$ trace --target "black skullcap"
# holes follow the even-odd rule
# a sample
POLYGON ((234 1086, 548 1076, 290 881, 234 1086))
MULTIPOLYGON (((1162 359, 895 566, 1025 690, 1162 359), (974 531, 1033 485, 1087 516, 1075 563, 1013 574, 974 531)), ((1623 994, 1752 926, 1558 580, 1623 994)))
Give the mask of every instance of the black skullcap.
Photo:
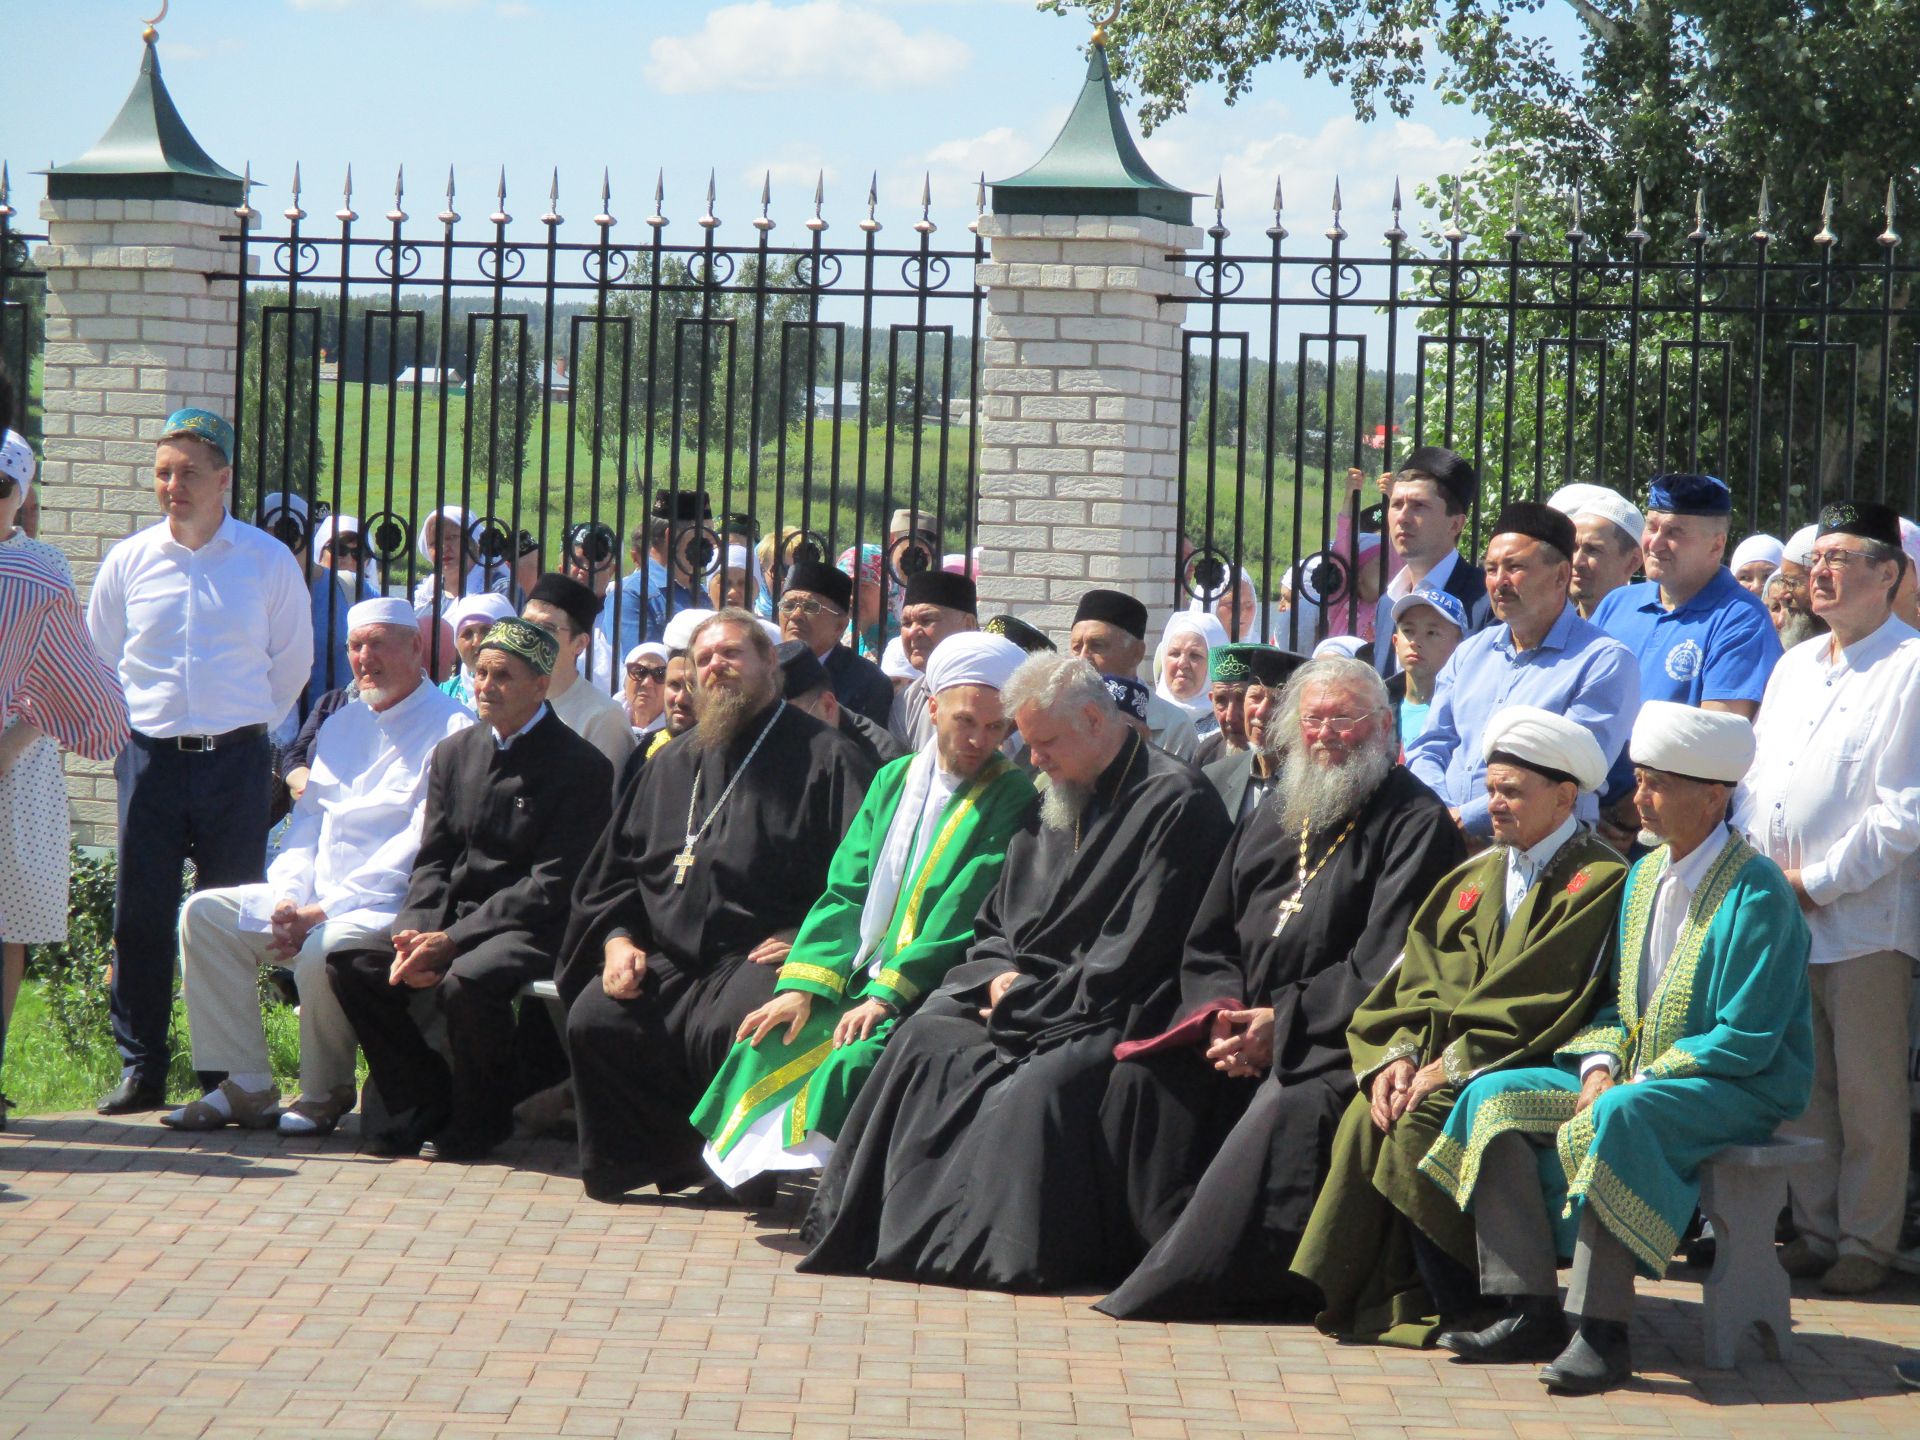
POLYGON ((853 581, 847 574, 836 567, 820 561, 800 561, 790 568, 784 589, 804 591, 818 596, 839 609, 850 611, 853 598, 853 581))
POLYGON ((904 588, 902 605, 932 604, 971 614, 977 613, 977 590, 973 581, 964 575, 937 569, 929 569, 908 576, 904 588))
POLYGON ((654 494, 651 510, 652 516, 657 519, 668 519, 681 522, 691 522, 709 519, 711 515, 710 499, 705 489, 677 491, 664 490, 654 494))
POLYGON ((1574 524, 1571 518, 1547 504, 1533 501, 1510 501, 1501 512, 1492 530, 1491 535, 1518 534, 1532 538, 1555 548, 1562 559, 1570 560, 1577 543, 1574 524))
POLYGON ((566 614, 575 632, 583 634, 590 630, 602 604, 588 586, 564 574, 547 573, 540 576, 527 595, 528 601, 539 601, 553 605, 566 614))
POLYGON ((1878 502, 1861 500, 1836 502, 1825 506, 1818 517, 1818 535, 1845 534, 1879 542, 1899 551, 1902 545, 1898 514, 1892 508, 1878 502))
POLYGON ((1055 651, 1057 647, 1046 635, 1035 627, 1011 615, 1002 614, 988 619, 981 627, 984 633, 1000 636, 1013 643, 1029 654, 1055 651))
POLYGON ((1109 623, 1144 641, 1147 624, 1147 610, 1142 602, 1123 592, 1106 589, 1095 589, 1087 592, 1081 597, 1074 619, 1075 624, 1089 620, 1109 623))
POLYGON ((828 685, 831 679, 810 647, 798 640, 782 641, 775 648, 775 655, 783 676, 783 695, 789 701, 799 700, 828 685))
POLYGON ((748 512, 728 512, 722 516, 722 530, 730 534, 738 534, 750 537, 749 543, 757 543, 760 537, 760 532, 756 519, 748 512))
POLYGON ((1397 473, 1404 475, 1410 472, 1430 477, 1454 502, 1459 511, 1470 511, 1478 485, 1478 477, 1472 466, 1453 450, 1436 446, 1423 446, 1415 449, 1406 457, 1397 473))

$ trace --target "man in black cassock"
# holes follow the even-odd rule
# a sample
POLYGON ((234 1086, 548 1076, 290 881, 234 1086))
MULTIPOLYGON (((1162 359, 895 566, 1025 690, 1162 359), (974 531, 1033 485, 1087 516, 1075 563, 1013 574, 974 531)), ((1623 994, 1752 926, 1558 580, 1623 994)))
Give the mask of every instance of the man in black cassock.
POLYGON ((556 983, 566 1004, 584 1187, 591 1198, 610 1202, 644 1184, 668 1193, 710 1178, 700 1157, 703 1138, 687 1120, 727 1056, 743 1017, 767 1001, 798 926, 825 888, 829 861, 862 801, 873 769, 848 740, 785 701, 772 645, 753 615, 729 608, 700 624, 690 644, 699 724, 655 754, 621 794, 618 808, 579 880, 556 983))
POLYGON ((1115 1224, 1139 1266, 1097 1309, 1119 1318, 1197 1319, 1254 1313, 1310 1317, 1319 1300, 1286 1271, 1324 1175, 1335 1129, 1356 1087, 1345 1039, 1350 1016, 1392 966, 1415 908, 1466 854, 1461 834, 1432 792, 1393 760, 1399 748, 1385 687, 1370 664, 1337 657, 1308 663, 1289 684, 1261 740, 1280 788, 1241 819, 1189 933, 1172 1027, 1150 1040, 1122 1047, 1100 1116, 1114 1171, 1105 1192, 1124 1212, 1115 1224))
POLYGON ((368 1059, 369 1075, 393 1121, 366 1146, 374 1154, 461 1161, 481 1158, 511 1134, 515 1095, 514 1000, 525 983, 551 975, 554 950, 565 924, 569 890, 608 816, 613 766, 598 750, 571 730, 544 701, 559 646, 550 633, 519 619, 505 619, 488 631, 475 664, 474 690, 480 723, 441 742, 433 752, 419 848, 389 942, 329 954, 328 979, 368 1059), (452 1067, 425 1041, 412 1012, 411 996, 430 988, 446 1022, 452 1067))
POLYGON ((981 909, 970 955, 897 1031, 851 1111, 806 1220, 804 1271, 868 1274, 983 1288, 1036 1291, 1070 1285, 1105 1271, 1111 1243, 1087 1199, 1102 1170, 1097 1111, 1113 1065, 1112 1048, 1138 1025, 1142 1012, 1177 973, 1182 939, 1231 829, 1218 797, 1191 766, 1164 753, 1123 722, 1097 672, 1084 659, 1045 653, 1024 661, 1002 693, 1048 786, 1033 815, 1010 843, 1000 882, 981 909))

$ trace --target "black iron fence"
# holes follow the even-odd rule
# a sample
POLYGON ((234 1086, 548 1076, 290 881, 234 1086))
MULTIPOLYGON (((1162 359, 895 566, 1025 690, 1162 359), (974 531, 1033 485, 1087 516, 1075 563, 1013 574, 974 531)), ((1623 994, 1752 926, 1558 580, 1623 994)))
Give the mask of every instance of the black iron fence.
POLYGON ((1833 497, 1874 497, 1912 514, 1920 501, 1920 331, 1912 306, 1920 265, 1904 260, 1890 202, 1881 235, 1837 237, 1826 222, 1801 254, 1781 255, 1764 213, 1754 230, 1716 231, 1700 217, 1685 237, 1651 237, 1639 221, 1623 236, 1595 237, 1582 230, 1577 195, 1556 234, 1530 234, 1519 216, 1502 236, 1469 237, 1456 217, 1416 249, 1395 210, 1379 245, 1356 246, 1341 221, 1338 191, 1325 238, 1296 251, 1277 211, 1262 248, 1234 249, 1218 213, 1205 251, 1188 262, 1201 299, 1189 305, 1180 476, 1183 535, 1180 593, 1216 606, 1235 634, 1256 630, 1294 648, 1347 629, 1383 584, 1389 556, 1364 560, 1380 519, 1375 477, 1417 444, 1445 444, 1471 460, 1483 481, 1462 545, 1477 557, 1487 524, 1507 498, 1538 498, 1575 479, 1608 485, 1641 499, 1652 473, 1703 470, 1726 479, 1736 494, 1735 529, 1790 533, 1833 497), (1238 573, 1251 577, 1252 608, 1227 602, 1238 573))
POLYGON ((17 227, 18 212, 11 203, 9 169, 0 163, 0 367, 10 378, 15 393, 12 425, 32 441, 40 439, 39 408, 39 363, 44 343, 44 279, 31 261, 30 246, 46 237, 17 227))
POLYGON ((236 362, 241 400, 234 500, 306 551, 325 516, 354 515, 385 587, 440 604, 478 585, 513 595, 542 570, 565 566, 604 589, 609 638, 655 638, 672 610, 741 591, 764 610, 795 558, 864 559, 870 578, 857 599, 856 630, 865 649, 880 645, 907 575, 970 552, 976 499, 975 348, 983 297, 972 279, 984 242, 943 250, 925 204, 906 245, 886 245, 871 191, 852 246, 831 246, 819 188, 794 243, 779 242, 764 186, 750 244, 723 245, 711 181, 704 211, 691 225, 670 226, 661 186, 639 227, 616 221, 605 185, 585 240, 563 240, 557 180, 532 234, 513 231, 503 176, 484 239, 462 237, 451 177, 431 235, 410 226, 400 185, 383 222, 362 223, 349 194, 329 224, 312 224, 296 190, 278 233, 236 229, 234 279, 242 293, 236 362), (452 506, 464 513, 467 555, 455 562, 461 529, 429 521, 452 506), (668 533, 651 545, 648 518, 658 514, 668 533))

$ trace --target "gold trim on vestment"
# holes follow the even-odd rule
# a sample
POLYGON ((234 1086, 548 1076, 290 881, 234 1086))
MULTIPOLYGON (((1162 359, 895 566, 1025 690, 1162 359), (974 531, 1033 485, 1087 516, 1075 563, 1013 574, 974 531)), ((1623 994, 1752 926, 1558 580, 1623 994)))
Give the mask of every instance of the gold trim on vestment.
POLYGON ((818 1068, 831 1053, 834 1047, 830 1039, 822 1044, 783 1065, 748 1088, 736 1105, 713 1145, 715 1152, 723 1154, 735 1137, 735 1132, 749 1120, 749 1112, 802 1074, 818 1068))
POLYGON ((834 969, 805 962, 788 961, 782 965, 779 978, 805 981, 829 988, 836 996, 844 995, 847 979, 834 969))

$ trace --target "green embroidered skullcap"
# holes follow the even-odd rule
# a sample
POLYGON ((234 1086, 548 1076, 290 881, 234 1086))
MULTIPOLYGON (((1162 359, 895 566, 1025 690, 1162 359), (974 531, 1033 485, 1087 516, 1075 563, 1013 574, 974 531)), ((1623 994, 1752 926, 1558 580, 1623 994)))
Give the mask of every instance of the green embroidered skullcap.
POLYGON ((548 631, 520 618, 506 618, 498 621, 490 628, 479 649, 497 649, 520 658, 542 675, 552 675, 557 660, 559 647, 557 638, 548 631))
POLYGON ((1234 684, 1256 684, 1269 688, 1280 687, 1303 661, 1301 657, 1274 646, 1243 642, 1211 647, 1209 651, 1209 674, 1212 681, 1234 684))

